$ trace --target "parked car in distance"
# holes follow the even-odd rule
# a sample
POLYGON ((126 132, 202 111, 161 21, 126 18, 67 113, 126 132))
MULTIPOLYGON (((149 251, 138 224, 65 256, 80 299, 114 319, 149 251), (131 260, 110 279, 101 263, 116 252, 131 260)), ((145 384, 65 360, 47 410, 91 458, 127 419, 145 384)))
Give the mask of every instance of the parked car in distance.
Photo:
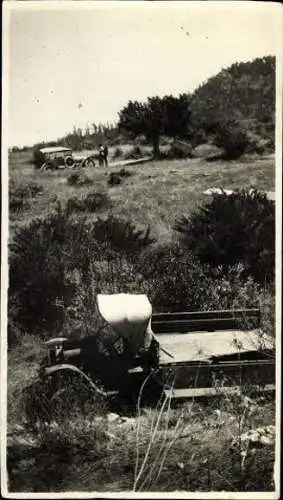
POLYGON ((34 163, 36 167, 43 171, 47 170, 51 170, 65 168, 70 168, 88 166, 95 166, 94 155, 92 154, 86 156, 78 155, 74 155, 74 154, 71 148, 60 146, 56 146, 52 147, 45 147, 40 149, 34 150, 33 157, 34 163))

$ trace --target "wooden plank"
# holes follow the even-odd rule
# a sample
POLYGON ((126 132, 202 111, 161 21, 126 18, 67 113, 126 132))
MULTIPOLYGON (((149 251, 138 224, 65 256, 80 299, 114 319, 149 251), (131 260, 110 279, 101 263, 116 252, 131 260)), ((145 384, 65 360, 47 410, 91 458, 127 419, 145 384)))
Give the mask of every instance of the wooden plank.
POLYGON ((170 366, 178 368, 179 367, 183 367, 201 370, 203 368, 211 370, 216 369, 235 368, 245 367, 266 366, 275 366, 275 358, 270 358, 268 359, 262 359, 248 360, 250 359, 227 361, 220 361, 216 363, 212 363, 205 361, 187 361, 189 362, 184 361, 176 362, 172 361, 171 363, 159 363, 159 367, 166 367, 170 366))
MULTIPOLYGON (((164 394, 172 399, 188 399, 198 397, 209 397, 227 394, 229 395, 237 393, 242 391, 241 386, 235 386, 233 387, 221 387, 217 388, 213 387, 197 388, 173 389, 164 389, 164 394)), ((262 387, 253 386, 252 389, 258 392, 267 392, 275 390, 275 384, 268 384, 262 387)))
POLYGON ((252 308, 250 309, 219 310, 201 311, 180 312, 160 313, 154 313, 152 316, 152 322, 172 320, 173 321, 182 320, 199 319, 232 318, 254 317, 260 318, 260 310, 257 308, 252 308))
POLYGON ((159 333, 171 333, 175 332, 182 333, 204 331, 209 331, 233 329, 245 329, 258 328, 260 321, 260 309, 252 309, 223 310, 211 311, 182 312, 172 313, 155 313, 152 317, 152 327, 154 332, 159 333))
POLYGON ((258 317, 254 316, 249 318, 222 318, 210 319, 203 318, 194 320, 190 319, 180 320, 171 320, 171 319, 160 321, 152 321, 152 327, 154 332, 159 333, 167 333, 172 332, 181 333, 201 331, 229 330, 238 329, 248 329, 255 328, 259 325, 259 321, 258 317))

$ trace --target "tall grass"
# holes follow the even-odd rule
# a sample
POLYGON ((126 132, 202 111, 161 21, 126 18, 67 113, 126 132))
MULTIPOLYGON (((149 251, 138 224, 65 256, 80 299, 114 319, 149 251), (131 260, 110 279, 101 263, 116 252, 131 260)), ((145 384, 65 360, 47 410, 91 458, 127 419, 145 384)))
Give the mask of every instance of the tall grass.
POLYGON ((201 405, 195 400, 175 408, 170 395, 159 400, 155 407, 142 407, 138 404, 136 418, 121 417, 111 423, 106 414, 91 414, 57 422, 40 423, 32 430, 27 431, 26 438, 34 443, 32 451, 27 444, 25 454, 15 439, 8 452, 11 491, 134 491, 138 492, 147 491, 268 491, 274 488, 272 476, 274 455, 272 446, 259 446, 254 449, 247 449, 245 443, 241 441, 242 434, 248 430, 271 423, 274 417, 274 407, 272 401, 248 398, 240 391, 238 395, 222 397, 201 405), (22 465, 24 460, 29 460, 29 467, 26 471, 22 465))

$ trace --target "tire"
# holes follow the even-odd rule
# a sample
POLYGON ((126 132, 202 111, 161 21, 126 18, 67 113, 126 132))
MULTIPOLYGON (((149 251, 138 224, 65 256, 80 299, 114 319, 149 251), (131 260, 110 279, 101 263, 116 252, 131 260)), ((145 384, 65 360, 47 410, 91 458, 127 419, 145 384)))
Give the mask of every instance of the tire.
POLYGON ((52 169, 54 169, 54 165, 50 162, 46 162, 41 166, 40 171, 54 170, 52 169))
POLYGON ((87 167, 93 168, 95 167, 95 163, 93 159, 88 159, 86 163, 87 167))
POLYGON ((50 386, 47 381, 39 381, 29 385, 23 390, 22 394, 23 408, 25 415, 26 420, 30 423, 34 424, 39 421, 50 421, 50 415, 49 403, 52 392, 51 394, 50 390, 50 386))
POLYGON ((98 413, 106 407, 106 399, 94 392, 90 386, 83 380, 79 376, 68 373, 61 374, 57 372, 54 377, 52 384, 55 389, 49 401, 49 411, 52 420, 61 420, 75 416, 86 414, 94 414, 98 413))
POLYGON ((73 167, 73 166, 75 162, 73 157, 71 156, 67 156, 64 161, 65 166, 68 167, 73 167))

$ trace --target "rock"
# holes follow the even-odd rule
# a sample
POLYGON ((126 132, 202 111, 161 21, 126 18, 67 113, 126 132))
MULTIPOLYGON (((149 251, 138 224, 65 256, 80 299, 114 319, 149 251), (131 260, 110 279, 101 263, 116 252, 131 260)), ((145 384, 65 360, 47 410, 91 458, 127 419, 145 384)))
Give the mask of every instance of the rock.
POLYGON ((210 188, 202 192, 204 193, 202 194, 210 196, 214 194, 218 194, 221 195, 223 194, 230 195, 234 192, 232 190, 217 188, 210 188))
POLYGON ((120 416, 116 413, 109 413, 107 416, 107 421, 110 423, 114 422, 120 419, 120 416))
POLYGON ((236 445, 242 444, 246 449, 254 447, 256 445, 269 446, 273 446, 275 443, 276 430, 274 425, 262 427, 248 431, 240 436, 239 438, 235 438, 232 443, 232 448, 236 445))
POLYGON ((135 418, 125 417, 121 417, 121 423, 124 425, 126 425, 133 428, 136 426, 136 420, 135 418))

